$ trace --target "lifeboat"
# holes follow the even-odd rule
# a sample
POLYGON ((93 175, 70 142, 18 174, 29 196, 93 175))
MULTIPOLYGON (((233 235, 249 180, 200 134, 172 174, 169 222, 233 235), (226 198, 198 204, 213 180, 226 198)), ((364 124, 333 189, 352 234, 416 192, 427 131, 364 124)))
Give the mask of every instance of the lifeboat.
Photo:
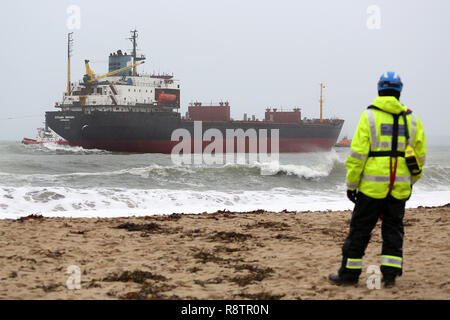
POLYGON ((176 94, 167 94, 163 91, 161 91, 161 93, 159 95, 159 101, 162 102, 175 102, 177 98, 176 94))
POLYGON ((350 147, 352 141, 350 140, 346 137, 345 137, 339 141, 339 142, 335 144, 335 147, 350 147))

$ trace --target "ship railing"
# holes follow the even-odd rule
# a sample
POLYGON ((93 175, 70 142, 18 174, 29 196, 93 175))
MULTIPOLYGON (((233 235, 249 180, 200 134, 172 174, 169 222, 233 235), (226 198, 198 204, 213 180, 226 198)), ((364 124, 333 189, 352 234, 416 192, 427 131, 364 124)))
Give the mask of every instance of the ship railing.
POLYGON ((337 123, 342 120, 338 119, 323 119, 322 121, 319 119, 310 119, 304 118, 302 121, 302 123, 309 124, 319 124, 323 123, 330 124, 337 123))

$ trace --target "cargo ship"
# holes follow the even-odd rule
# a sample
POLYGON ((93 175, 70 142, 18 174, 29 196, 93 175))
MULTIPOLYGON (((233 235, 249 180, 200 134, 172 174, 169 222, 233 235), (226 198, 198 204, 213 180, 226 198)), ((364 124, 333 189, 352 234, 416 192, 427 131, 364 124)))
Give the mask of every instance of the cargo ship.
MULTIPOLYGON (((236 138, 227 134, 231 131, 256 132, 256 136, 251 134, 246 137, 244 153, 254 152, 250 147, 256 138, 259 153, 261 138, 267 143, 267 151, 271 152, 272 140, 277 139, 279 153, 307 152, 331 150, 336 143, 344 122, 342 119, 325 119, 322 115, 322 84, 320 85, 320 119, 302 119, 301 108, 295 108, 288 111, 275 108, 266 108, 264 118, 260 119, 244 114, 242 120, 231 119, 231 107, 228 100, 205 106, 200 102, 192 102, 188 107, 188 112, 182 116, 180 112, 180 81, 170 74, 141 74, 137 72, 137 67, 145 62, 145 56, 137 54, 137 31, 132 29, 130 38, 133 51, 129 54, 120 50, 109 55, 109 72, 103 75, 97 75, 90 67, 89 60, 85 60, 86 73, 81 81, 75 83, 70 81, 70 64, 72 41, 72 34, 68 34, 68 64, 67 89, 61 102, 54 105, 60 110, 46 112, 46 124, 72 146, 80 146, 84 148, 123 152, 170 154, 180 140, 172 134, 178 129, 183 129, 193 137, 191 152, 201 152, 213 141, 223 145, 227 153, 231 151, 226 146, 237 144, 236 138), (204 135, 210 129, 214 130, 221 141, 217 141, 204 135), (258 135, 262 130, 266 132, 264 136, 258 135)), ((230 152, 239 151, 237 147, 230 152)))

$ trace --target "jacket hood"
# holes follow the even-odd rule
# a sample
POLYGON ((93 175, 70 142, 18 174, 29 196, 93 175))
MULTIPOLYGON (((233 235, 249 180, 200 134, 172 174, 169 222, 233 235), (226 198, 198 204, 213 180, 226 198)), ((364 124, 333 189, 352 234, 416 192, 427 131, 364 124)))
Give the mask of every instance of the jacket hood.
POLYGON ((407 111, 407 107, 401 104, 395 97, 391 96, 380 96, 373 100, 372 105, 382 110, 392 114, 398 114, 404 111, 407 111))

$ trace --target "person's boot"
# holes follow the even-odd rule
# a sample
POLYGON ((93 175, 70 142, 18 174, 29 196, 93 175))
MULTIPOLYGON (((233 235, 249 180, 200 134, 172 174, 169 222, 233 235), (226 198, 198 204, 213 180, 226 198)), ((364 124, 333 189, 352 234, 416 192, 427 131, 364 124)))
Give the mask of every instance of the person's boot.
POLYGON ((391 288, 395 286, 395 276, 389 275, 385 275, 384 277, 383 275, 382 282, 384 283, 384 287, 387 288, 391 288))
POLYGON ((328 278, 328 279, 332 284, 339 285, 355 285, 357 284, 359 279, 355 277, 349 277, 341 276, 337 274, 330 274, 328 278))

